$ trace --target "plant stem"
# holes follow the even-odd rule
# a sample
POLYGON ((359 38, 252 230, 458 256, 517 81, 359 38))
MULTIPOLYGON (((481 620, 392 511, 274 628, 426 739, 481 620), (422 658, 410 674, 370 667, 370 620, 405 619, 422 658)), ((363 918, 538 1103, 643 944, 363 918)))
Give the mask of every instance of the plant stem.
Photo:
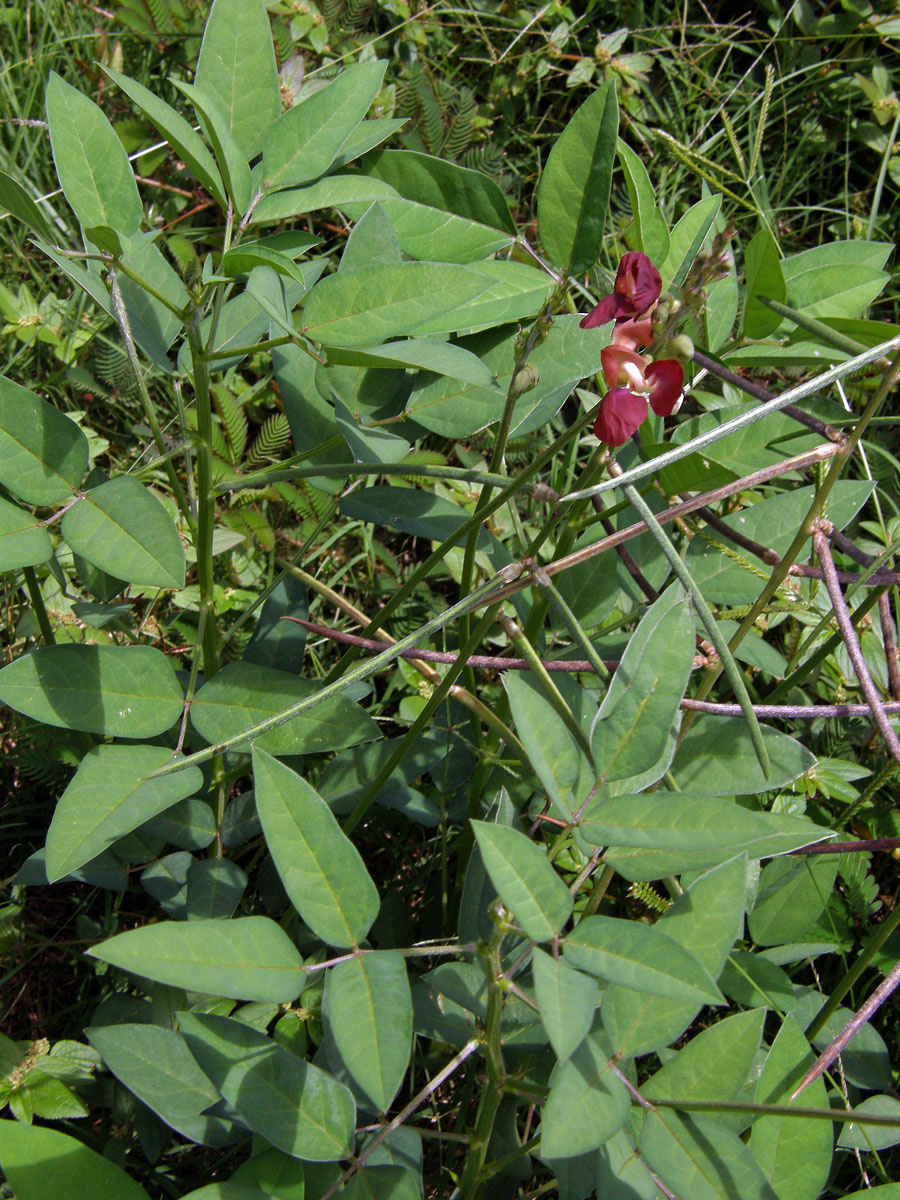
POLYGON ((188 338, 191 354, 197 418, 196 462, 197 466, 197 496, 196 557, 201 610, 205 610, 202 649, 205 681, 209 680, 219 668, 219 647, 214 595, 213 564, 213 541, 215 514, 215 499, 212 489, 212 412, 208 367, 202 350, 199 329, 195 321, 188 328, 188 338))
POLYGON ((118 282, 116 271, 111 267, 109 273, 113 307, 133 376, 141 398, 145 418, 150 429, 158 453, 162 461, 175 499, 192 535, 196 534, 194 515, 169 455, 156 412, 138 357, 131 330, 128 315, 118 282))
POLYGON ((54 645, 56 641, 55 636, 40 586, 33 567, 24 567, 23 572, 25 583, 36 619, 45 645, 50 646, 54 645))
POLYGON ((863 693, 870 707, 874 719, 889 751, 900 766, 900 743, 884 710, 881 698, 871 676, 850 618, 849 611, 840 588, 828 541, 822 532, 818 530, 813 534, 813 543, 823 569, 827 589, 838 627, 863 693))
POLYGON ((483 1190, 483 1183, 480 1178, 498 1109, 502 1100, 506 1074, 502 1051, 501 1022, 505 993, 499 984, 502 977, 501 947, 504 935, 503 926, 494 909, 495 929, 486 945, 481 948, 480 955, 487 980, 487 996, 485 1022, 482 1039, 485 1055, 487 1085, 482 1091, 475 1123, 458 1190, 461 1200, 478 1200, 483 1190))
POLYGON ((310 465, 256 472, 219 481, 213 489, 218 493, 263 487, 276 482, 289 481, 296 478, 365 476, 369 475, 402 476, 457 480, 493 488, 505 486, 509 481, 509 477, 463 468, 400 462, 393 463, 358 463, 354 462, 310 465))
POLYGON ((824 342, 852 355, 859 355, 866 347, 854 339, 831 328, 822 322, 778 301, 771 300, 763 296, 758 296, 759 300, 772 311, 788 319, 796 325, 815 335, 824 342))

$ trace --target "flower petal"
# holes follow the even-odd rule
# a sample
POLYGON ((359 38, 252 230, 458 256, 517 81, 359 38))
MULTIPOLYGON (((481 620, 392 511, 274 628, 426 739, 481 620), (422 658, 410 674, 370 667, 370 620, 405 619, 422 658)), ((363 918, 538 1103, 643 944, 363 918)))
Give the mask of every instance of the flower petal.
POLYGON ((657 415, 668 416, 677 411, 683 397, 684 374, 682 366, 676 359, 656 361, 648 365, 645 371, 645 377, 650 384, 650 404, 657 415))
POLYGON ((601 350, 601 362, 607 384, 612 388, 621 386, 642 388, 645 371, 647 365, 644 359, 633 350, 615 342, 601 350))
POLYGON ((648 320, 638 320, 625 318, 617 321, 612 338, 614 344, 620 345, 632 350, 637 350, 638 346, 649 347, 653 340, 652 323, 648 320))
POLYGON ((647 255, 633 251, 625 254, 620 262, 615 283, 615 291, 628 297, 632 301, 633 309, 631 316, 644 316, 658 302, 661 292, 661 278, 659 272, 647 255))
POLYGON ((601 300, 595 308, 580 321, 580 327, 586 329, 606 324, 613 320, 634 315, 633 306, 626 296, 614 292, 601 300))
POLYGON ((599 440, 611 446, 619 446, 625 443, 644 421, 648 412, 646 397, 634 394, 623 388, 614 388, 604 396, 594 426, 594 432, 599 440))

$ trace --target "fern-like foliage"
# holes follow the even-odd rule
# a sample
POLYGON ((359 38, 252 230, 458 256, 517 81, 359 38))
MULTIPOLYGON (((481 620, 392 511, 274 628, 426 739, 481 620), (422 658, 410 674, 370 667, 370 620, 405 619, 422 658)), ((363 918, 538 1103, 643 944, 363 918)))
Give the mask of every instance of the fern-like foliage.
POLYGON ((115 8, 114 19, 134 33, 155 40, 163 40, 201 27, 209 6, 199 0, 124 0, 115 8))
POLYGON ((870 872, 872 855, 868 853, 841 854, 838 863, 838 868, 843 896, 854 916, 862 920, 866 919, 879 908, 877 881, 870 872))
POLYGON ((672 901, 660 895, 648 882, 633 882, 628 889, 628 895, 640 902, 644 907, 657 914, 665 913, 671 905, 672 901))
POLYGON ((269 417, 261 427, 249 451, 245 464, 246 469, 260 465, 275 458, 290 443, 291 437, 287 416, 282 413, 276 413, 269 417))
POLYGON ((232 455, 232 460, 236 465, 240 460, 247 445, 248 427, 247 418, 243 408, 231 393, 222 386, 213 386, 212 393, 216 409, 220 418, 232 455))
POLYGON ((104 338, 98 338, 93 348, 92 361, 93 371, 98 380, 108 388, 112 394, 130 396, 137 393, 137 387, 129 361, 125 351, 121 346, 104 338))

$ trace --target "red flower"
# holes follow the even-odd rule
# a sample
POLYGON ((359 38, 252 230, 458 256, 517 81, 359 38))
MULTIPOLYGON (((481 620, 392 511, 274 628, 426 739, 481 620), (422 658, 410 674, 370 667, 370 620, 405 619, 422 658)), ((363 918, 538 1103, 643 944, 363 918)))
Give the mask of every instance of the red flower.
POLYGON ((602 442, 614 447, 624 444, 645 420, 648 412, 647 400, 644 395, 635 394, 624 388, 613 388, 602 399, 600 409, 594 423, 594 434, 602 442))
POLYGON ((661 294, 661 278, 657 269, 648 257, 640 252, 628 252, 621 259, 617 273, 613 293, 603 298, 593 310, 580 321, 581 328, 590 328, 605 324, 612 320, 618 322, 633 318, 641 318, 650 314, 658 302, 661 294))
POLYGON ((614 344, 600 351, 604 373, 611 390, 602 398, 600 410, 594 424, 594 432, 600 441, 612 446, 623 445, 647 418, 649 404, 658 416, 668 416, 677 411, 682 401, 683 370, 678 360, 664 360, 648 363, 627 346, 614 344))

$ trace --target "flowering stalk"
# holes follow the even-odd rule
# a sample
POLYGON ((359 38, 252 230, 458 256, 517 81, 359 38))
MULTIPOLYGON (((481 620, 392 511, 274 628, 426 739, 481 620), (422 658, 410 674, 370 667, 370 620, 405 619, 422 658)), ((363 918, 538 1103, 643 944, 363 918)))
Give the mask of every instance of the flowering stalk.
POLYGON ((638 347, 650 347, 654 339, 653 325, 650 318, 659 304, 662 278, 650 259, 640 252, 629 252, 622 257, 617 274, 613 293, 603 298, 580 323, 582 328, 588 329, 615 321, 611 342, 601 353, 602 367, 609 390, 603 398, 594 427, 595 436, 610 446, 619 446, 625 443, 646 419, 650 407, 658 416, 668 416, 678 411, 682 401, 684 376, 682 365, 675 359, 651 360, 650 355, 638 353, 638 347))

